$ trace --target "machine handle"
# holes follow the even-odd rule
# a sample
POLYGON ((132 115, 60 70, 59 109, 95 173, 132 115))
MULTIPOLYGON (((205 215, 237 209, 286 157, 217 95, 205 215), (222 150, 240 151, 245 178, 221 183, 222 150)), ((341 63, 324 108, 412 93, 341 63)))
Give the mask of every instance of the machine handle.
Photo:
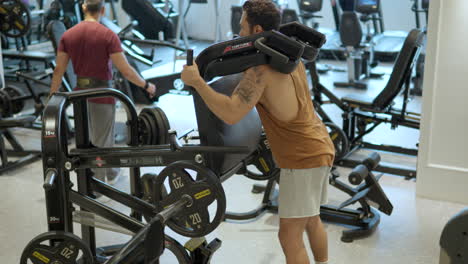
POLYGON ((368 168, 365 166, 361 164, 356 167, 353 170, 349 175, 348 178, 349 182, 354 185, 358 185, 368 176, 369 172, 368 168))
POLYGON ((188 66, 192 66, 193 64, 193 49, 187 49, 187 64, 188 66))
POLYGON ((381 158, 379 154, 375 152, 373 152, 362 162, 368 169, 370 171, 374 170, 379 164, 379 163, 381 160, 381 158))
POLYGON ((46 176, 44 181, 43 188, 47 191, 49 191, 53 189, 55 185, 54 184, 57 175, 57 171, 54 169, 48 169, 46 172, 46 176))
POLYGON ((289 62, 289 58, 286 56, 275 50, 271 48, 265 44, 263 43, 267 40, 263 37, 256 40, 254 45, 257 49, 266 54, 272 57, 272 60, 279 63, 285 64, 289 62))

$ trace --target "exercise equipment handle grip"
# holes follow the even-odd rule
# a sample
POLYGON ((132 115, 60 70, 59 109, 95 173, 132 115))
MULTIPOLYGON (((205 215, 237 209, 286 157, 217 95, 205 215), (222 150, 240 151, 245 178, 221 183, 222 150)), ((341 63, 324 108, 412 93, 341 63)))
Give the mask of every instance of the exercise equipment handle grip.
POLYGON ((192 66, 193 64, 193 49, 187 49, 187 64, 188 66, 192 66))
POLYGON ((54 188, 54 184, 56 177, 57 173, 56 170, 52 169, 50 169, 46 171, 46 176, 44 181, 43 188, 47 191, 51 190, 54 188))
POLYGON ((272 60, 276 62, 285 64, 289 62, 289 58, 281 53, 268 46, 264 43, 267 40, 263 37, 258 39, 257 39, 254 44, 255 47, 262 52, 272 57, 272 60))
POLYGON ((381 157, 378 153, 374 152, 370 154, 362 163, 363 164, 371 171, 375 169, 379 164, 380 160, 381 162, 381 157))
POLYGON ((368 168, 365 166, 361 164, 356 167, 353 170, 348 177, 349 182, 354 185, 358 185, 368 176, 369 172, 368 168))

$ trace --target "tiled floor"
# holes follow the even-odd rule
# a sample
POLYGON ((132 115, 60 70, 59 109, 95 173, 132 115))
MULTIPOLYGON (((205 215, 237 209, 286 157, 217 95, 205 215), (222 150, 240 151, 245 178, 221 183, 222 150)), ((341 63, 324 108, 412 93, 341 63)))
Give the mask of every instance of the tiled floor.
MULTIPOLYGON (((467 205, 428 200, 416 197, 415 192, 416 185, 414 181, 408 181, 400 177, 385 175, 380 182, 394 206, 394 213, 390 216, 382 215, 381 223, 376 233, 369 238, 346 244, 340 241, 341 232, 344 227, 328 224, 326 225, 329 236, 330 264, 370 263, 409 263, 434 264, 438 263, 439 248, 438 243, 441 230, 450 217, 467 205)), ((23 248, 33 237, 46 230, 44 194, 42 187, 42 167, 40 161, 0 176, 0 202, 0 255, 1 263, 18 263, 23 248)), ((278 216, 267 213, 257 220, 242 223, 228 222, 222 224, 216 231, 209 235, 210 239, 217 237, 223 241, 223 245, 213 258, 213 263, 257 263, 262 264, 285 263, 277 240, 278 216)), ((180 133, 196 126, 193 104, 191 97, 168 95, 161 97, 159 104, 166 112, 172 127, 180 133)), ((240 175, 232 178, 224 183, 228 204, 228 211, 247 211, 256 207, 260 202, 262 195, 249 192, 254 182, 240 175)), ((406 146, 414 146, 419 136, 419 132, 397 128, 394 132, 384 127, 369 138, 369 140, 384 140, 380 143, 396 143, 406 146)), ((103 231, 98 231, 98 242, 99 246, 126 242, 129 236, 103 231)), ((40 147, 39 131, 18 130, 14 131, 28 147, 40 147)), ((330 186, 329 201, 334 204, 338 204, 347 199, 346 195, 330 186)), ((408 162, 414 166, 415 160, 408 161, 398 156, 386 155, 385 160, 399 163, 408 162)), ((124 172, 124 176, 115 186, 128 191, 128 173, 124 172)), ((168 252, 160 263, 175 263, 168 252)), ((374 97, 380 88, 372 88, 366 94, 374 97)), ((335 118, 339 119, 339 112, 330 106, 329 110, 335 118)), ((420 109, 420 102, 417 100, 410 105, 415 110, 420 109)), ((162 168, 144 168, 144 172, 157 172, 162 168)), ((182 243, 187 240, 167 231, 182 243)), ((340 95, 353 91, 334 89, 340 95)), ((337 78, 344 77, 344 73, 331 73, 337 78)), ((350 170, 340 169, 343 176, 350 170)), ((330 87, 330 81, 323 80, 324 84, 330 87)), ((108 202, 115 207, 120 208, 116 203, 108 202)), ((382 80, 375 83, 383 86, 382 80)), ((123 118, 120 110, 118 119, 123 118)))

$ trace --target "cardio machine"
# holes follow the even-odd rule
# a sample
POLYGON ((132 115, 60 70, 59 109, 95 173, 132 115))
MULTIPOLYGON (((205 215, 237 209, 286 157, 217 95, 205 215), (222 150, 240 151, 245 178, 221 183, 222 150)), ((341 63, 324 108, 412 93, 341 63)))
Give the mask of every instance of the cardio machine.
POLYGON ((380 9, 378 4, 371 4, 367 1, 359 0, 355 2, 355 11, 344 11, 341 17, 340 31, 340 39, 346 49, 345 56, 347 61, 348 75, 348 82, 335 82, 334 85, 338 87, 351 87, 359 89, 367 89, 367 84, 361 81, 362 79, 373 78, 379 78, 383 76, 383 74, 372 73, 371 68, 376 66, 377 62, 375 61, 374 54, 375 43, 374 42, 370 23, 375 20, 380 9), (367 31, 364 35, 361 25, 361 22, 365 23, 367 31), (357 13, 362 15, 358 18, 357 13))

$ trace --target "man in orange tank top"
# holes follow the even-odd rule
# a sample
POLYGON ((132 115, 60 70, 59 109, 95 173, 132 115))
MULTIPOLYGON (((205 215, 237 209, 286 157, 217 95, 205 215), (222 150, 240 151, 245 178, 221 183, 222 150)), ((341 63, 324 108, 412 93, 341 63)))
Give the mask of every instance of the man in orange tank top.
MULTIPOLYGON (((251 68, 244 72, 243 78, 232 95, 228 96, 215 92, 200 76, 197 66, 185 66, 181 78, 186 84, 195 88, 212 112, 228 124, 236 124, 255 106, 260 116, 275 160, 281 172, 279 203, 280 228, 279 239, 288 264, 303 264, 310 263, 306 248, 303 241, 303 233, 307 233, 316 264, 328 263, 328 247, 327 234, 320 219, 320 206, 327 203, 328 176, 334 159, 334 147, 327 130, 314 111, 304 66, 301 62, 296 70, 290 74, 282 74, 265 65, 251 68)), ((241 37, 269 30, 277 30, 280 23, 280 12, 270 0, 248 0, 243 6, 243 15, 241 21, 241 37)))

